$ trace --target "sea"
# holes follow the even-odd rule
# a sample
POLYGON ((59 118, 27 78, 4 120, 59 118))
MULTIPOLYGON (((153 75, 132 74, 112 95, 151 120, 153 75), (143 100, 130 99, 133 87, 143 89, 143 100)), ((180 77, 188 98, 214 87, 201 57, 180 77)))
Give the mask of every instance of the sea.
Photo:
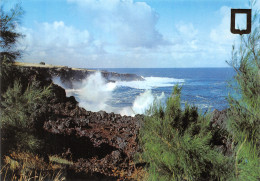
POLYGON ((136 114, 144 114, 156 101, 165 106, 166 101, 173 91, 173 87, 176 85, 182 87, 181 96, 181 104, 183 108, 186 103, 199 107, 197 108, 203 112, 212 111, 215 109, 222 110, 228 108, 227 96, 233 90, 228 86, 228 82, 232 81, 235 71, 231 68, 104 68, 96 70, 123 73, 129 73, 138 75, 143 77, 145 81, 132 81, 128 82, 124 81, 106 82, 99 73, 92 75, 80 84, 77 84, 76 88, 72 90, 65 89, 68 96, 72 95, 75 96, 80 105, 90 111, 98 111, 103 110, 109 112, 114 112, 123 115, 128 115, 133 116, 136 114))

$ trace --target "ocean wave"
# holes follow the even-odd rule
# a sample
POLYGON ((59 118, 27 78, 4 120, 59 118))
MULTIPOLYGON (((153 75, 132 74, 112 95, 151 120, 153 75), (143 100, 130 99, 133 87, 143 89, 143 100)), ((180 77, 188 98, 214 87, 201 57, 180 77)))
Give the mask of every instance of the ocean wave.
POLYGON ((205 104, 201 103, 203 104, 194 104, 200 109, 211 109, 213 106, 209 104, 205 104))
MULTIPOLYGON (((66 91, 66 96, 74 96, 79 103, 79 105, 90 111, 96 111, 103 110, 107 112, 113 112, 118 113, 122 115, 126 115, 133 116, 136 114, 142 114, 146 112, 155 101, 164 102, 166 97, 163 92, 152 92, 152 89, 159 87, 166 87, 173 86, 178 83, 183 83, 185 79, 179 79, 164 77, 144 77, 144 81, 134 81, 126 82, 122 81, 114 82, 107 82, 102 76, 100 72, 96 72, 81 82, 76 82, 72 84, 76 86, 71 89, 64 87, 66 91), (122 93, 119 88, 122 86, 133 88, 133 89, 126 88, 122 93), (115 105, 121 105, 120 108, 115 105)), ((56 83, 60 83, 57 79, 56 83)))
POLYGON ((201 99, 206 100, 208 99, 202 96, 196 95, 195 97, 201 99))
POLYGON ((125 81, 121 81, 117 82, 117 86, 121 86, 128 87, 136 89, 146 89, 144 90, 152 89, 160 87, 171 87, 177 84, 178 83, 183 83, 186 81, 183 79, 178 79, 166 77, 143 77, 144 79, 144 81, 131 81, 129 82, 125 81))

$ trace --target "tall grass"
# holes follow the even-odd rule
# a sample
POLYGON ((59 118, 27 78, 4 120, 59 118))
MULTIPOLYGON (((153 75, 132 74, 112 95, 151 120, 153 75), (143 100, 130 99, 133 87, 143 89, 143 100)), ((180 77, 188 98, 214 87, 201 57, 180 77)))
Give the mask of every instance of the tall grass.
POLYGON ((65 180, 65 177, 63 173, 64 166, 56 163, 51 162, 49 163, 44 162, 43 159, 37 156, 30 153, 18 153, 14 152, 9 155, 10 156, 5 156, 4 159, 4 164, 1 169, 0 173, 1 177, 1 180, 5 181, 16 180, 22 181, 33 180, 39 180, 41 181, 46 180, 50 180, 61 181, 65 180))

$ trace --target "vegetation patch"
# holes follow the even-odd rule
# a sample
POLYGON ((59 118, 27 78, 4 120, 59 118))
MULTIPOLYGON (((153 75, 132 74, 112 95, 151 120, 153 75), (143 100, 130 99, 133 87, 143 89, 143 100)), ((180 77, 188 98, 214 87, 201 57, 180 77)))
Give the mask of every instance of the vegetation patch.
POLYGON ((72 165, 73 163, 73 162, 66 159, 60 157, 56 155, 51 155, 53 156, 49 156, 49 160, 52 162, 60 164, 68 165, 72 165))
POLYGON ((139 137, 143 151, 140 156, 142 161, 146 163, 149 174, 149 180, 211 180, 226 179, 232 171, 233 169, 231 160, 216 149, 212 143, 212 134, 210 124, 210 115, 199 113, 196 107, 186 104, 184 111, 181 108, 180 98, 182 89, 175 85, 172 96, 169 98, 165 107, 155 104, 148 113, 141 128, 139 137))
POLYGON ((26 181, 31 180, 53 180, 60 181, 65 180, 64 172, 64 168, 60 165, 50 163, 46 163, 43 159, 37 155, 32 154, 30 153, 22 152, 16 153, 18 152, 12 152, 9 156, 5 156, 4 159, 4 163, 2 167, 0 172, 1 178, 1 180, 5 181, 16 180, 26 181))

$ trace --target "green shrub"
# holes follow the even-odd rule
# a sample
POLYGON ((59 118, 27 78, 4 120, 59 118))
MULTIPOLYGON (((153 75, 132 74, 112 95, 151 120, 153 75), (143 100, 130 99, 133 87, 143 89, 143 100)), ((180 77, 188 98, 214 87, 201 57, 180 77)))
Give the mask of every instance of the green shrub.
POLYGON ((42 89, 37 88, 33 84, 28 86, 24 92, 22 86, 22 85, 19 81, 15 81, 13 87, 9 87, 6 92, 2 95, 3 99, 1 102, 1 122, 2 140, 3 142, 2 146, 7 146, 7 150, 13 149, 26 150, 32 151, 39 148, 40 144, 40 140, 37 139, 35 127, 35 119, 37 115, 33 114, 41 105, 45 103, 46 98, 50 95, 50 89, 49 87, 42 89))
POLYGON ((241 36, 241 40, 239 48, 237 49, 233 46, 232 58, 229 64, 233 67, 236 72, 233 82, 229 85, 236 91, 228 97, 230 108, 228 112, 228 127, 235 145, 234 147, 235 153, 234 155, 236 172, 235 173, 235 179, 240 180, 260 180, 260 150, 259 146, 260 134, 260 43, 260 26, 259 22, 260 20, 258 11, 257 10, 253 18, 253 22, 254 22, 251 34, 241 36))
POLYGON ((21 51, 17 49, 16 44, 18 39, 24 36, 18 32, 17 31, 17 27, 20 23, 21 18, 24 13, 20 5, 21 4, 17 4, 7 12, 5 12, 3 4, 1 4, 0 11, 0 44, 1 50, 0 57, 2 61, 3 57, 5 57, 9 62, 13 62, 18 58, 21 56, 21 51))
POLYGON ((232 170, 231 162, 229 158, 223 156, 221 152, 217 151, 211 143, 212 135, 210 128, 210 114, 203 115, 199 113, 196 107, 186 104, 184 110, 181 109, 180 97, 181 95, 181 88, 175 86, 172 96, 168 99, 166 107, 163 107, 159 105, 154 105, 148 113, 140 130, 140 134, 139 138, 141 143, 142 150, 141 157, 144 162, 146 162, 149 174, 149 180, 221 180, 225 180, 229 177, 232 170))
POLYGON ((5 12, 4 7, 4 2, 1 3, 0 12, 0 65, 0 93, 3 94, 7 89, 10 85, 12 85, 15 78, 17 76, 16 71, 12 64, 17 58, 21 57, 22 51, 18 49, 17 48, 17 41, 24 36, 18 32, 17 31, 17 27, 20 23, 21 18, 24 12, 21 7, 20 4, 17 4, 7 12, 5 12))

